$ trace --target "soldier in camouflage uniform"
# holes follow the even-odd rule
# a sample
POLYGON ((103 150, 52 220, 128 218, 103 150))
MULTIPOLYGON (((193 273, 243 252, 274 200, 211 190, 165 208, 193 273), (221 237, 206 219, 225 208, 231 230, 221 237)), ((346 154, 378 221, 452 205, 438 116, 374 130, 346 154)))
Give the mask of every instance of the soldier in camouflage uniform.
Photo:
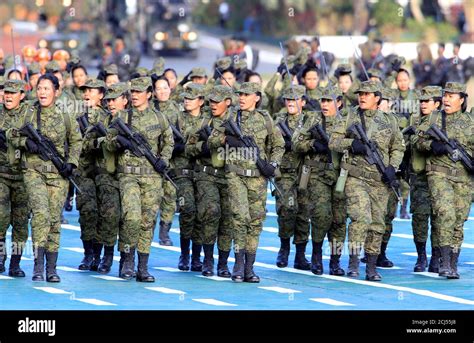
MULTIPOLYGON (((425 134, 429 127, 429 120, 419 126, 416 148, 421 151, 430 153, 426 160, 426 168, 435 228, 439 231, 439 243, 441 255, 441 262, 439 268, 439 275, 452 279, 460 278, 457 268, 458 260, 463 240, 463 226, 468 217, 471 203, 472 187, 472 175, 463 165, 460 161, 455 162, 451 160, 446 145, 425 134)), ((474 123, 466 111, 467 103, 466 85, 455 82, 447 82, 443 90, 443 101, 444 109, 437 117, 435 124, 446 134, 449 139, 456 139, 471 157, 474 147, 474 123)))
POLYGON ((20 262, 24 247, 28 237, 28 197, 22 175, 19 160, 15 159, 15 150, 7 144, 5 131, 13 127, 18 124, 21 114, 25 111, 28 105, 22 102, 25 97, 25 82, 17 80, 9 80, 4 84, 5 98, 4 107, 0 108, 0 273, 5 272, 5 263, 7 259, 6 243, 6 232, 11 224, 12 228, 12 248, 11 259, 9 269, 9 276, 18 277, 24 277, 25 273, 20 267, 20 262))
MULTIPOLYGON (((226 264, 231 249, 232 239, 232 217, 229 200, 228 187, 224 169, 224 159, 219 156, 218 149, 210 149, 208 142, 209 136, 205 129, 200 129, 189 137, 186 149, 191 155, 197 156, 196 163, 194 170, 196 194, 197 220, 202 226, 202 236, 204 255, 202 275, 207 276, 213 276, 214 259, 213 257, 214 245, 217 240, 219 255, 217 270, 217 276, 228 278, 232 277, 226 264)), ((212 120, 207 124, 209 128, 208 133, 213 128, 218 127, 231 116, 230 106, 233 93, 228 86, 216 85, 208 96, 212 113, 212 120)))
POLYGON ((81 238, 84 249, 84 257, 77 269, 82 270, 86 270, 97 271, 100 263, 100 258, 103 246, 98 234, 99 229, 99 225, 115 225, 112 223, 119 223, 115 220, 116 215, 111 218, 105 219, 107 224, 103 223, 103 216, 99 216, 98 197, 98 186, 95 178, 102 174, 107 178, 105 168, 102 168, 102 173, 96 164, 99 152, 97 145, 97 133, 91 131, 92 127, 100 122, 105 125, 108 113, 101 105, 106 89, 105 83, 103 81, 91 78, 81 87, 86 108, 85 115, 89 125, 89 130, 82 131, 83 139, 82 151, 79 161, 77 181, 78 185, 81 190, 76 197, 76 206, 79 212, 79 221, 81 229, 81 238))
POLYGON ((343 103, 345 108, 356 106, 358 103, 357 96, 354 92, 359 88, 360 83, 359 79, 353 80, 351 73, 352 73, 352 68, 350 64, 341 64, 337 66, 334 75, 337 80, 337 84, 343 95, 343 103))
POLYGON ((181 131, 184 138, 184 142, 177 144, 173 153, 173 168, 171 172, 178 187, 177 193, 179 210, 180 238, 181 253, 178 266, 180 270, 189 270, 189 254, 190 242, 192 241, 192 248, 191 271, 202 271, 202 264, 200 260, 200 254, 202 247, 202 225, 196 217, 196 197, 194 179, 194 171, 196 156, 196 149, 190 149, 188 143, 193 144, 191 135, 204 126, 209 124, 211 118, 209 113, 203 113, 201 109, 204 103, 204 86, 199 84, 192 83, 187 86, 185 92, 181 95, 184 99, 184 111, 179 113, 177 120, 177 126, 181 131))
MULTIPOLYGON (((288 77, 285 62, 285 58, 282 58, 280 65, 278 66, 277 71, 267 83, 264 89, 264 93, 265 93, 268 99, 268 109, 269 113, 273 116, 282 109, 284 105, 281 99, 281 94, 282 90, 287 88, 290 83, 290 78, 288 77), (281 79, 283 84, 280 90, 276 86, 281 77, 281 79)), ((293 54, 286 57, 286 62, 289 69, 293 68, 296 58, 293 54)))
POLYGON ((118 154, 118 163, 117 168, 123 217, 123 228, 119 243, 122 265, 119 274, 121 278, 128 279, 133 278, 133 259, 136 250, 138 254, 138 271, 136 275, 136 280, 142 282, 154 282, 155 278, 148 272, 148 264, 155 223, 163 193, 161 173, 166 170, 174 145, 172 133, 167 120, 160 112, 156 112, 149 104, 152 94, 152 84, 149 77, 141 77, 132 80, 130 86, 132 107, 127 111, 121 111, 115 115, 121 119, 133 130, 141 134, 151 147, 152 152, 161 157, 153 167, 144 156, 138 157, 129 152, 133 144, 124 136, 118 135, 116 130, 112 128, 108 130, 107 138, 104 144, 107 150, 118 154))
MULTIPOLYGON (((426 172, 426 153, 421 152, 414 148, 414 144, 417 140, 418 136, 414 134, 411 138, 410 145, 412 153, 411 164, 412 171, 410 181, 411 191, 410 195, 411 201, 410 210, 412 214, 412 228, 418 257, 414 268, 414 272, 424 272, 427 264, 426 248, 426 244, 428 236, 429 224, 431 217, 431 243, 432 253, 428 271, 438 273, 439 269, 440 252, 439 245, 438 231, 435 227, 436 223, 432 218, 432 210, 427 177, 426 172)), ((420 101, 420 110, 421 116, 419 125, 423 125, 427 120, 431 125, 439 115, 438 109, 441 105, 442 99, 442 88, 438 86, 426 86, 421 90, 420 101)))
POLYGON ((301 131, 294 138, 295 151, 304 154, 304 159, 301 178, 300 187, 306 188, 306 195, 303 201, 307 209, 308 216, 311 218, 312 242, 313 247, 311 263, 311 271, 317 275, 323 275, 323 265, 322 250, 324 237, 328 235, 330 250, 330 275, 341 276, 345 274, 339 263, 346 234, 346 212, 345 197, 343 193, 336 190, 336 183, 339 172, 340 154, 330 150, 326 142, 317 139, 311 132, 317 124, 330 136, 335 128, 338 110, 342 108, 342 102, 343 96, 340 90, 336 88, 326 87, 321 90, 320 100, 322 112, 312 116, 308 117, 301 131))
POLYGON ((356 113, 349 112, 346 118, 339 120, 330 138, 329 149, 348 154, 348 158, 341 163, 341 167, 349 173, 345 187, 345 194, 347 198, 347 213, 351 221, 349 228, 349 250, 350 258, 348 276, 357 278, 359 274, 359 254, 363 245, 367 256, 366 279, 370 281, 380 281, 381 277, 376 270, 376 261, 379 254, 383 235, 385 231, 384 219, 390 190, 386 185, 393 185, 396 180, 395 172, 401 162, 405 148, 404 142, 395 118, 389 116, 376 108, 381 100, 381 86, 379 82, 373 81, 364 81, 358 90, 359 106, 356 113), (368 164, 365 157, 367 150, 364 144, 357 138, 348 133, 347 129, 354 123, 360 123, 370 140, 376 143, 386 168, 385 172, 381 174, 374 165, 368 164))
POLYGON ((26 99, 29 100, 37 100, 36 93, 36 88, 37 82, 39 78, 41 75, 40 71, 41 71, 40 65, 36 62, 29 64, 28 67, 28 71, 29 85, 31 90, 27 93, 26 99))
POLYGON ((38 155, 38 147, 33 140, 20 136, 18 130, 10 129, 7 133, 7 137, 15 148, 19 148, 25 151, 21 156, 25 167, 24 174, 24 179, 28 196, 28 206, 32 213, 31 225, 32 229, 32 238, 35 250, 35 257, 32 281, 44 281, 44 259, 46 255, 46 281, 51 282, 59 282, 61 278, 57 275, 56 268, 60 239, 60 221, 61 211, 66 197, 67 187, 66 177, 70 177, 78 164, 82 144, 79 129, 76 122, 70 113, 61 110, 55 105, 56 98, 59 94, 59 81, 54 75, 46 74, 40 77, 37 87, 37 93, 39 102, 24 112, 20 120, 22 124, 30 123, 43 135, 51 140, 59 153, 67 159, 63 168, 58 171, 50 161, 43 161, 38 155))
POLYGON ((257 150, 245 148, 241 140, 225 131, 224 127, 215 127, 209 142, 210 149, 220 148, 226 157, 225 166, 229 192, 229 199, 233 216, 233 236, 235 256, 236 260, 231 279, 236 282, 259 282, 260 280, 253 270, 259 239, 265 217, 267 178, 272 178, 279 164, 284 153, 284 140, 279 130, 273 125, 273 121, 268 113, 256 109, 261 95, 261 90, 258 84, 248 82, 242 84, 239 90, 239 99, 240 109, 231 119, 240 127, 242 134, 251 137, 258 147, 262 164, 261 169, 256 166, 257 150))
POLYGON ((103 68, 103 80, 107 87, 113 86, 112 85, 120 82, 120 80, 118 74, 118 69, 116 65, 115 64, 111 64, 103 68))
POLYGON ((305 87, 300 85, 286 88, 282 96, 285 102, 285 111, 278 114, 276 122, 288 128, 291 134, 286 133, 279 127, 285 142, 285 153, 282 158, 281 164, 277 170, 275 182, 283 194, 276 192, 276 209, 278 217, 278 221, 280 242, 281 243, 276 262, 276 265, 281 268, 287 267, 290 250, 290 238, 294 236, 293 242, 296 248, 296 253, 294 263, 294 268, 304 270, 310 270, 310 264, 305 257, 305 251, 309 234, 309 220, 308 215, 305 211, 304 197, 306 190, 298 188, 298 178, 302 161, 301 154, 292 144, 292 138, 296 131, 300 129, 304 121, 307 120, 308 112, 301 110, 305 104, 304 96, 305 92, 305 87))

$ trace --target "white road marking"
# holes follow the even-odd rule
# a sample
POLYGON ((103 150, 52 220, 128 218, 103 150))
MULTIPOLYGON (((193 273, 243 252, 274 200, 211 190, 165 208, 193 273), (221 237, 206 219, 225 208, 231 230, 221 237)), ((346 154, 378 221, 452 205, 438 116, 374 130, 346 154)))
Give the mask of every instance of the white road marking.
POLYGON ((90 298, 74 298, 73 300, 82 302, 98 306, 116 306, 116 304, 104 301, 98 299, 90 298))
POLYGON ((414 237, 413 235, 407 234, 392 233, 391 236, 400 238, 413 239, 414 237))
POLYGON ((62 223, 61 228, 74 231, 79 231, 79 232, 81 231, 80 226, 68 224, 63 224, 62 223))
POLYGON ((438 273, 424 272, 412 272, 413 275, 419 275, 433 278, 442 279, 444 278, 442 277, 440 277, 438 273))
POLYGON ((1 275, 0 276, 0 280, 11 280, 15 278, 7 276, 1 275))
POLYGON ((277 217, 277 216, 276 212, 266 212, 266 215, 272 217, 277 217))
POLYGON ((258 249, 265 250, 265 251, 278 252, 279 250, 279 248, 275 247, 260 247, 259 245, 258 249))
POLYGON ((34 259, 31 258, 27 258, 29 257, 22 256, 21 259, 23 261, 30 261, 34 259))
POLYGON ((474 244, 464 243, 463 242, 461 247, 463 248, 474 249, 474 244))
POLYGON ((84 249, 83 248, 73 247, 63 247, 65 248, 61 248, 63 249, 71 251, 80 253, 84 253, 84 249))
POLYGON ((33 287, 33 288, 52 294, 66 294, 70 295, 72 293, 64 290, 52 287, 33 287))
POLYGON ((288 294, 301 293, 301 291, 287 288, 278 287, 274 286, 275 287, 258 287, 258 288, 279 293, 288 294))
POLYGON ((146 289, 162 293, 167 294, 186 294, 186 292, 179 290, 162 287, 145 287, 146 289))
MULTIPOLYGON (((418 254, 415 252, 404 252, 406 253, 402 253, 402 254, 407 256, 418 257, 418 254)), ((427 255, 428 258, 432 256, 428 254, 427 255)))
POLYGON ((387 270, 400 270, 405 268, 397 267, 399 266, 387 267, 377 267, 379 266, 375 267, 378 269, 387 270))
POLYGON ((269 232, 272 233, 278 233, 278 228, 272 227, 263 227, 263 231, 269 232))
POLYGON ((178 234, 180 234, 180 229, 178 228, 171 228, 170 231, 171 232, 178 234))
POLYGON ((154 269, 170 272, 184 272, 186 271, 182 271, 177 268, 167 267, 151 267, 154 269))
POLYGON ((180 252, 182 252, 181 251, 180 247, 172 246, 163 246, 156 242, 152 242, 151 245, 153 247, 162 249, 171 251, 180 252))
POLYGON ((356 305, 328 298, 310 298, 309 300, 325 304, 329 305, 338 306, 354 306, 356 305))
POLYGON ((109 281, 126 281, 126 280, 121 278, 112 276, 104 275, 91 275, 92 277, 109 281))
POLYGON ((210 277, 208 277, 201 275, 196 275, 196 277, 202 278, 215 281, 232 281, 231 278, 227 278, 219 277, 215 275, 210 277))
POLYGON ((465 262, 465 264, 472 265, 474 265, 474 262, 465 262))
POLYGON ((80 272, 82 273, 87 272, 89 271, 81 270, 76 269, 78 268, 73 268, 65 266, 58 266, 57 269, 60 270, 70 272, 80 272))
POLYGON ((210 305, 219 306, 238 306, 235 304, 233 304, 221 301, 214 299, 205 298, 203 299, 191 299, 194 301, 210 305))

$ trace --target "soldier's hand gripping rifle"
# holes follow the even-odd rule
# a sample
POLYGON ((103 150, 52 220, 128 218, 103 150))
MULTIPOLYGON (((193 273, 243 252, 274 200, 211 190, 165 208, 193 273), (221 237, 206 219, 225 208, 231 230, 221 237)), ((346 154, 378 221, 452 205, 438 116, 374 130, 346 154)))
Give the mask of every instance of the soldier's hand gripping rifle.
POLYGON ((181 133, 176 126, 170 123, 169 125, 173 133, 173 135, 175 142, 185 143, 185 139, 181 133))
MULTIPOLYGON (((243 135, 240 129, 233 120, 230 118, 223 122, 220 126, 225 128, 227 134, 238 138, 243 144, 245 148, 249 149, 253 149, 256 153, 256 163, 257 167, 260 171, 264 170, 265 165, 267 162, 263 160, 260 156, 260 151, 258 147, 253 138, 243 135)), ((269 177, 268 180, 273 186, 279 194, 283 197, 283 194, 277 186, 272 177, 269 177)))
MULTIPOLYGON (((366 148, 366 152, 365 157, 366 161, 371 165, 375 165, 378 171, 381 175, 385 174, 387 168, 384 163, 382 156, 375 142, 369 140, 364 129, 363 128, 360 123, 353 123, 347 130, 347 132, 352 134, 363 143, 366 148)), ((400 203, 402 202, 402 199, 400 191, 400 186, 399 181, 395 179, 385 183, 392 189, 400 203)))
MULTIPOLYGON (((40 134, 33 126, 31 123, 26 123, 19 131, 20 135, 24 136, 32 140, 38 147, 38 153, 39 157, 44 161, 51 161, 58 171, 62 171, 67 163, 64 158, 57 150, 53 142, 49 139, 40 134)), ((78 191, 78 192, 82 193, 80 188, 79 188, 71 175, 65 178, 71 182, 78 191)))
POLYGON ((155 171, 162 175, 177 189, 178 189, 177 185, 173 181, 166 170, 162 170, 159 166, 160 164, 165 163, 159 155, 155 155, 152 151, 151 147, 145 138, 140 133, 135 131, 131 129, 125 124, 121 118, 117 118, 112 122, 111 127, 117 130, 118 134, 126 138, 130 143, 130 152, 134 155, 138 157, 145 157, 147 161, 151 164, 155 171))
POLYGON ((448 153, 448 157, 454 162, 460 161, 470 174, 474 173, 473 163, 473 159, 456 139, 449 139, 443 131, 435 124, 431 124, 430 128, 424 133, 438 141, 444 143, 447 149, 448 153))
POLYGON ((211 134, 212 130, 210 126, 208 125, 206 125, 199 129, 196 134, 199 135, 199 140, 202 141, 207 141, 211 134))
POLYGON ((88 129, 90 133, 91 132, 95 132, 96 133, 98 137, 102 137, 106 136, 107 132, 107 131, 104 125, 100 122, 95 125, 91 128, 90 129, 89 128, 90 125, 88 121, 87 114, 85 114, 80 116, 76 119, 79 125, 80 130, 83 137, 86 133, 88 129))
POLYGON ((6 152, 7 150, 6 138, 6 134, 4 130, 0 129, 0 151, 6 152))
POLYGON ((280 120, 276 125, 280 130, 282 133, 283 137, 285 141, 285 149, 287 152, 292 150, 292 140, 293 132, 288 126, 286 121, 284 120, 280 120))

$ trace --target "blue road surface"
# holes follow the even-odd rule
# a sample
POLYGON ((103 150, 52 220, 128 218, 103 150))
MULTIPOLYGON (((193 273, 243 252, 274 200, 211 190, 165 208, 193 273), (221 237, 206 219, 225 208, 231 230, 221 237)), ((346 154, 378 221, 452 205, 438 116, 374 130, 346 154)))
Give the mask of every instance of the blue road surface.
MULTIPOLYGON (((170 234, 175 246, 167 247, 158 245, 158 229, 156 230, 150 258, 150 270, 156 278, 156 283, 139 283, 134 280, 126 281, 118 278, 118 268, 119 252, 115 253, 114 263, 111 273, 105 276, 94 272, 83 272, 76 269, 83 257, 77 211, 65 212, 69 224, 63 226, 58 264, 58 269, 62 283, 32 282, 33 259, 30 241, 21 265, 28 276, 19 279, 9 278, 6 273, 0 274, 0 310, 314 310, 474 310, 474 212, 472 208, 469 219, 465 224, 465 238, 459 262, 460 280, 448 280, 431 273, 413 273, 416 256, 410 220, 395 219, 393 232, 386 254, 395 264, 394 268, 379 270, 383 278, 382 282, 365 282, 365 265, 361 263, 361 278, 355 279, 328 275, 329 248, 326 240, 324 247, 324 275, 317 276, 308 271, 293 270, 294 245, 291 252, 289 268, 280 269, 274 264, 279 246, 274 200, 269 194, 267 205, 267 216, 261 237, 255 269, 262 281, 257 284, 242 283, 237 284, 227 279, 216 277, 206 278, 195 272, 182 272, 177 269, 179 253, 179 223, 176 215, 170 234)), ((343 253, 342 265, 346 270, 348 263, 348 255, 343 253)), ((310 259, 311 247, 309 243, 306 256, 310 259)), ((231 269, 234 261, 232 257, 229 264, 231 269)), ((427 246, 428 255, 432 249, 427 246)), ((8 232, 7 241, 11 237, 8 232)))

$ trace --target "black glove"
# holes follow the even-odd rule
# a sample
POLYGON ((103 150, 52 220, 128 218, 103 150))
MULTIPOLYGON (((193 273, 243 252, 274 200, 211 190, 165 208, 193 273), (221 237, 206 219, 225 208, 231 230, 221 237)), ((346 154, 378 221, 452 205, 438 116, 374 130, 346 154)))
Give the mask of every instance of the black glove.
POLYGON ((396 172, 393 166, 392 165, 388 165, 382 175, 382 181, 388 185, 392 185, 393 182, 397 180, 396 176, 396 172))
POLYGON ((207 141, 209 137, 211 129, 209 128, 211 127, 206 127, 208 128, 202 128, 199 132, 199 140, 202 141, 207 141))
POLYGON ((208 145, 208 144, 207 141, 203 142, 200 155, 202 157, 210 157, 211 155, 208 145))
POLYGON ((166 162, 162 159, 161 158, 156 161, 156 162, 153 166, 155 170, 156 171, 161 174, 163 174, 166 170, 168 166, 166 162))
POLYGON ((76 167, 74 164, 70 163, 65 163, 59 172, 60 175, 65 178, 68 178, 72 176, 73 171, 76 167))
POLYGON ((32 139, 28 138, 26 140, 26 150, 30 153, 34 154, 38 153, 39 149, 38 146, 32 139))
POLYGON ((184 86, 188 81, 189 83, 190 79, 189 77, 191 73, 191 70, 179 83, 179 85, 184 86))
POLYGON ((392 63, 392 70, 396 72, 400 72, 399 71, 402 65, 402 61, 398 58, 396 58, 392 63))
POLYGON ((117 135, 116 140, 118 144, 120 149, 123 150, 130 150, 132 147, 131 141, 125 137, 121 135, 117 135))
POLYGON ((226 144, 230 147, 234 147, 236 148, 240 147, 244 147, 244 145, 242 141, 238 138, 234 136, 228 135, 227 135, 225 139, 226 140, 226 144))
POLYGON ((326 154, 330 151, 329 150, 328 146, 322 143, 317 140, 314 140, 314 142, 312 146, 313 151, 320 154, 326 154))
POLYGON ((284 62, 282 63, 278 66, 277 71, 281 76, 282 74, 283 76, 284 72, 286 72, 286 66, 284 62))
POLYGON ((222 70, 220 68, 216 67, 214 72, 213 79, 216 80, 220 78, 222 73, 222 70))
POLYGON ((185 144, 183 143, 175 143, 173 152, 173 156, 179 155, 180 154, 184 152, 185 148, 185 144))
POLYGON ((362 141, 361 140, 356 138, 357 139, 354 139, 351 145, 351 149, 353 154, 356 155, 365 155, 366 153, 366 148, 362 141))
POLYGON ((265 161, 263 161, 263 165, 260 169, 261 174, 266 178, 273 178, 275 175, 275 167, 271 164, 265 161))
POLYGON ((285 152, 288 152, 292 150, 292 143, 290 139, 285 139, 285 152))
POLYGON ((448 154, 448 150, 446 144, 443 143, 435 140, 433 140, 431 144, 431 149, 434 155, 438 156, 446 154, 448 154))

